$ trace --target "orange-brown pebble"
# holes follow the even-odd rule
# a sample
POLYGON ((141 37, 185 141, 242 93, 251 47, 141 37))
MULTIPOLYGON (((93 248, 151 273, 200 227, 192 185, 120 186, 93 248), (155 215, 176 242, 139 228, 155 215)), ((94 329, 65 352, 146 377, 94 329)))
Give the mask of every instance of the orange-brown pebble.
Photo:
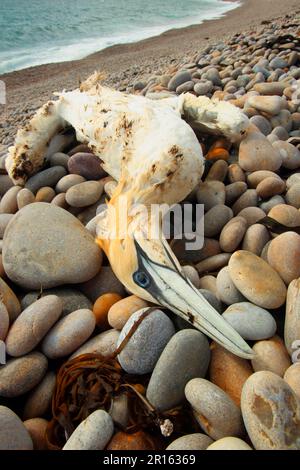
POLYGON ((211 145, 210 150, 221 148, 224 149, 229 150, 231 145, 230 141, 229 141, 224 138, 220 137, 211 145))
POLYGON ((253 372, 251 365, 246 359, 243 359, 233 354, 214 342, 211 345, 211 359, 209 371, 210 381, 225 391, 238 406, 240 406, 241 394, 244 383, 253 372))
POLYGON ((44 202, 49 203, 55 198, 56 194, 53 188, 51 187, 43 187, 39 189, 36 194, 35 199, 36 202, 44 202))
POLYGON ((108 328, 109 326, 107 318, 109 309, 117 302, 123 298, 119 294, 115 293, 107 293, 102 295, 98 298, 94 304, 93 308, 93 312, 95 317, 97 326, 103 329, 108 328))
POLYGON ((214 149, 210 149, 206 156, 205 155, 206 160, 223 160, 228 161, 229 157, 229 151, 223 148, 216 148, 214 149))
POLYGON ((108 321, 110 326, 118 330, 121 330, 127 321, 131 316, 135 312, 139 310, 148 306, 148 303, 144 300, 134 295, 129 296, 121 300, 116 303, 109 309, 108 316, 108 321))
POLYGON ((110 441, 107 446, 106 450, 156 450, 155 444, 153 440, 149 435, 142 431, 140 431, 131 434, 123 432, 117 432, 110 441))
POLYGON ((48 425, 48 421, 42 418, 35 418, 24 421, 24 425, 29 433, 33 442, 34 450, 46 450, 47 448, 46 435, 46 429, 48 425))

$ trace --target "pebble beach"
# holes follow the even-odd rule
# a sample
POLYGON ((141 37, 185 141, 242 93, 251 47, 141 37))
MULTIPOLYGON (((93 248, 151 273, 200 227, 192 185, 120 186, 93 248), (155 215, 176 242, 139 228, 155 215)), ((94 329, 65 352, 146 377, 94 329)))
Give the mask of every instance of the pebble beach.
POLYGON ((174 31, 133 44, 112 47, 79 61, 45 65, 0 76, 7 86, 7 105, 0 108, 0 264, 0 340, 5 342, 7 361, 0 369, 0 449, 21 450, 300 450, 300 38, 300 8, 296 1, 247 0, 222 19, 174 31), (14 185, 6 171, 7 147, 13 143, 16 132, 55 91, 74 88, 97 68, 107 72, 106 85, 155 100, 187 93, 227 101, 239 108, 249 119, 249 126, 239 143, 231 144, 225 137, 198 135, 206 162, 202 179, 187 199, 191 204, 204 204, 204 246, 199 250, 185 251, 184 240, 171 240, 170 245, 189 279, 208 301, 253 349, 255 355, 251 361, 235 356, 169 311, 153 305, 127 291, 114 274, 105 256, 95 241, 95 219, 110 196, 114 181, 104 170, 89 148, 77 141, 72 131, 57 135, 50 143, 43 168, 22 186, 14 185))

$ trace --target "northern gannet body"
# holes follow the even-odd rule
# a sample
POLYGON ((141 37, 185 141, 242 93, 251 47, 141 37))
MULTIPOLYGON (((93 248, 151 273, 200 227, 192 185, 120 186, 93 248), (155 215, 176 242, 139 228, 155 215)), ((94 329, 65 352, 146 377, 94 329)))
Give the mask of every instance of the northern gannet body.
POLYGON ((14 146, 10 148, 6 166, 9 174, 16 184, 23 184, 30 175, 35 173, 43 166, 48 144, 53 136, 70 125, 75 129, 77 140, 88 145, 95 155, 102 159, 104 168, 118 183, 106 210, 101 214, 97 227, 97 242, 105 252, 116 275, 127 289, 140 297, 168 308, 182 317, 236 355, 247 358, 253 357, 253 351, 239 335, 213 308, 186 277, 182 271, 179 263, 162 234, 160 227, 156 227, 158 237, 148 236, 154 224, 150 210, 152 204, 172 204, 182 201, 195 187, 199 182, 204 170, 204 161, 201 147, 192 127, 223 135, 234 141, 240 138, 248 125, 248 119, 239 109, 228 103, 195 96, 189 93, 160 100, 151 100, 141 96, 123 94, 101 85, 99 74, 95 73, 75 91, 58 93, 58 100, 46 103, 24 128, 18 131, 14 146), (124 223, 121 232, 117 226, 120 219, 124 223), (146 208, 146 216, 144 211, 139 211, 139 207, 146 208))

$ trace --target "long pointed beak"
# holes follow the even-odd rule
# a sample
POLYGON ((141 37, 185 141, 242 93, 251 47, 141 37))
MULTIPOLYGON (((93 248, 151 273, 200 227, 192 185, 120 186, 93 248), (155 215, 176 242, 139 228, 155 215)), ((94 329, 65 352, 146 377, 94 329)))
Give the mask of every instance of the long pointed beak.
POLYGON ((177 267, 173 262, 174 269, 165 265, 159 264, 151 260, 139 245, 138 250, 139 270, 148 277, 149 281, 147 288, 147 292, 160 304, 166 307, 184 319, 228 350, 238 356, 243 358, 250 359, 254 356, 254 352, 243 339, 223 318, 209 303, 177 267))

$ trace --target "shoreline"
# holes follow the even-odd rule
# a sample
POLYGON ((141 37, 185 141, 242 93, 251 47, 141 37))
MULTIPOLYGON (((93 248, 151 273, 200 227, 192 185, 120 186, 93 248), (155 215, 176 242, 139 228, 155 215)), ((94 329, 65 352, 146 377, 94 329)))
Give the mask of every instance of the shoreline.
POLYGON ((41 65, 1 75, 0 79, 5 81, 7 93, 7 104, 2 114, 0 108, 0 148, 10 144, 16 129, 24 124, 37 108, 53 97, 53 92, 77 87, 79 83, 96 70, 104 71, 107 75, 107 84, 123 91, 130 91, 130 87, 134 82, 148 80, 151 76, 160 75, 175 67, 187 61, 202 51, 209 45, 225 40, 237 33, 262 29, 261 21, 272 21, 300 9, 299 5, 297 0, 286 0, 283 5, 282 0, 240 0, 241 5, 229 11, 219 19, 202 21, 203 23, 166 31, 158 36, 151 37, 137 42, 114 45, 79 60, 41 65))
MULTIPOLYGON (((148 26, 147 34, 142 28, 140 30, 136 29, 133 30, 134 38, 127 34, 119 43, 116 37, 114 42, 114 36, 110 37, 110 44, 95 45, 96 41, 108 39, 107 36, 94 37, 93 39, 88 37, 80 38, 84 41, 88 39, 95 44, 91 50, 81 54, 77 49, 80 44, 78 37, 76 42, 68 44, 61 44, 60 49, 61 59, 58 58, 52 61, 49 56, 50 63, 45 59, 40 63, 25 64, 21 67, 16 66, 16 68, 12 70, 0 71, 0 76, 31 68, 53 64, 83 60, 93 55, 115 46, 135 44, 145 40, 157 37, 174 30, 178 30, 192 26, 199 26, 206 21, 216 21, 223 18, 232 10, 239 7, 238 3, 242 4, 246 0, 214 0, 218 2, 219 7, 227 8, 227 11, 210 10, 206 11, 207 18, 202 18, 203 12, 200 10, 195 13, 195 17, 187 16, 177 20, 176 24, 165 23, 167 24, 148 26), (66 47, 73 50, 78 57, 66 58, 66 47)), ((10 57, 13 57, 15 53, 19 55, 22 51, 17 50, 10 53, 10 57)))

